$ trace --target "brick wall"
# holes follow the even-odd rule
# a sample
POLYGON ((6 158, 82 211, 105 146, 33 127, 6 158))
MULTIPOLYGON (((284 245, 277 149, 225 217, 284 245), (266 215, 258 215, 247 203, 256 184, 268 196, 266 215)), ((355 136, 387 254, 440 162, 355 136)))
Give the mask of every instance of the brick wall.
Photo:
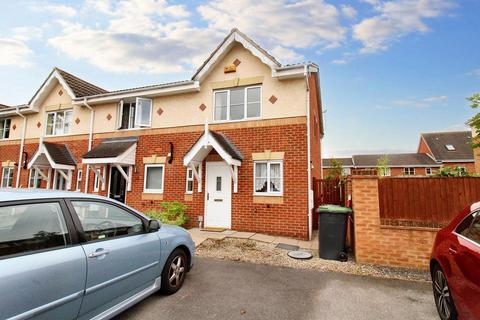
POLYGON ((355 253, 357 262, 410 268, 415 268, 427 270, 429 265, 429 258, 437 230, 428 229, 397 227, 388 227, 380 225, 378 190, 378 178, 374 176, 353 176, 352 181, 353 203, 355 230, 355 253))
MULTIPOLYGON (((238 172, 238 193, 232 193, 232 230, 249 231, 288 236, 304 239, 308 239, 308 186, 307 163, 307 128, 305 124, 288 124, 275 126, 240 128, 220 130, 240 149, 245 158, 238 172), (266 150, 285 152, 284 159, 284 192, 282 204, 253 203, 253 168, 252 153, 262 152, 266 150)), ((194 191, 192 197, 185 197, 186 169, 183 165, 183 157, 203 132, 192 131, 139 136, 136 157, 136 163, 132 177, 132 190, 126 194, 126 203, 141 211, 158 208, 161 201, 170 201, 175 200, 183 202, 188 206, 189 227, 198 225, 197 218, 204 215, 205 174, 203 174, 203 190, 199 194, 196 179, 194 183, 194 191), (143 158, 153 155, 166 156, 170 151, 169 141, 173 143, 174 147, 172 164, 165 163, 165 174, 163 200, 143 200, 144 171, 143 158)), ((45 141, 66 144, 85 173, 81 185, 81 191, 84 192, 86 165, 81 165, 82 155, 86 153, 88 148, 88 136, 80 137, 52 138, 45 141)), ((8 160, 18 161, 19 144, 1 145, 0 162, 8 160)), ((24 145, 30 160, 38 147, 38 142, 24 145)), ((22 170, 20 186, 28 187, 28 170, 22 170)), ((108 195, 109 170, 107 170, 106 188, 97 193, 104 196, 108 195)), ((89 173, 89 192, 93 194, 94 173, 89 173)), ((74 171, 71 190, 75 190, 77 171, 74 171)), ((94 147, 102 141, 96 138, 93 143, 94 147)), ((205 173, 205 161, 202 172, 205 173)), ((47 185, 43 181, 42 188, 47 185)))

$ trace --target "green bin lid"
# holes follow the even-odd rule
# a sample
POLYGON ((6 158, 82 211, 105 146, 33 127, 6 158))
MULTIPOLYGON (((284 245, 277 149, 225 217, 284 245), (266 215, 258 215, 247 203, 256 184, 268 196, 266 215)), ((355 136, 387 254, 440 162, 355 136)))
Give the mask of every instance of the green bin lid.
POLYGON ((327 213, 325 212, 331 213, 350 214, 352 213, 352 209, 345 207, 344 207, 337 205, 322 205, 317 208, 317 213, 327 213))

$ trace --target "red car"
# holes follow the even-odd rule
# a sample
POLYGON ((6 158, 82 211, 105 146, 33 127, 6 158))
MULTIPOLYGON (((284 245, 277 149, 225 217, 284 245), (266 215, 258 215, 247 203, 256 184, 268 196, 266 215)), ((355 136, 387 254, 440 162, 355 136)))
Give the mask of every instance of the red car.
POLYGON ((433 248, 430 265, 435 301, 438 312, 442 320, 465 319, 480 319, 480 201, 463 210, 449 225, 438 232, 433 248))

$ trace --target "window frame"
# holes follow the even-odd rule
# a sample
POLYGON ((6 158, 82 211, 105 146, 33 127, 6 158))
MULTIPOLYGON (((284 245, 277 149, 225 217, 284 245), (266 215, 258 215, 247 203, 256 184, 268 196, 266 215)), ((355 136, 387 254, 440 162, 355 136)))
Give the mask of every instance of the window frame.
POLYGON ((185 194, 193 194, 194 186, 194 176, 193 169, 189 167, 187 167, 186 176, 186 183, 185 194), (188 190, 188 185, 191 180, 192 184, 192 190, 188 190), (192 176, 190 179, 189 175, 189 173, 190 171, 192 176))
POLYGON ((263 103, 262 104, 263 99, 262 85, 258 84, 257 85, 253 85, 236 87, 220 89, 213 91, 213 103, 212 101, 213 109, 213 123, 231 122, 246 121, 262 119, 263 103), (244 99, 244 117, 241 119, 230 120, 230 116, 231 100, 230 102, 231 91, 236 89, 243 89, 244 99), (247 117, 248 108, 248 94, 247 96, 248 89, 252 89, 255 88, 259 88, 260 90, 259 100, 260 108, 259 116, 255 117, 247 117), (216 103, 216 93, 222 93, 227 92, 227 119, 215 119, 216 103))
POLYGON ((78 169, 77 172, 77 174, 75 186, 75 191, 80 191, 81 189, 81 184, 83 177, 83 171, 82 169, 78 169))
POLYGON ((253 196, 283 196, 284 190, 284 177, 283 160, 261 160, 257 161, 253 161, 254 168, 253 169, 253 196), (257 192, 255 187, 256 177, 256 164, 267 163, 267 192, 257 192), (271 164, 280 164, 280 191, 270 191, 271 172, 270 168, 271 164))
POLYGON ((81 236, 79 239, 80 243, 93 243, 107 241, 111 241, 127 237, 131 237, 149 233, 148 230, 149 219, 146 218, 137 212, 119 203, 116 203, 112 201, 102 199, 88 198, 82 198, 66 198, 65 201, 71 216, 72 221, 77 233, 81 236), (86 240, 85 232, 79 217, 74 207, 72 202, 89 202, 100 203, 110 205, 118 208, 138 218, 142 221, 143 228, 143 232, 139 234, 136 234, 117 236, 110 238, 98 239, 90 241, 86 240))
POLYGON ((59 203, 61 210, 65 223, 68 234, 66 238, 67 242, 66 246, 61 246, 18 253, 10 255, 0 256, 0 260, 13 258, 46 252, 65 249, 70 248, 80 243, 76 227, 72 218, 71 212, 63 198, 45 198, 47 199, 24 200, 17 200, 7 201, 0 203, 0 208, 4 207, 15 206, 21 206, 30 204, 53 203, 59 203))
POLYGON ((153 99, 141 97, 136 97, 135 104, 135 117, 133 120, 133 127, 135 128, 151 128, 152 123, 153 107, 153 99), (141 125, 137 122, 139 118, 138 115, 140 111, 139 105, 141 105, 139 103, 141 100, 150 102, 150 109, 148 125, 143 124, 141 125), (138 127, 137 126, 138 123, 138 127))
POLYGON ((165 188, 164 184, 165 178, 165 164, 145 164, 144 167, 144 184, 143 193, 163 194, 165 188), (163 168, 162 175, 162 189, 148 189, 146 188, 147 182, 147 177, 148 169, 151 168, 159 168, 157 167, 161 167, 163 168))
POLYGON ((10 166, 2 167, 2 174, 0 183, 0 187, 3 188, 13 188, 14 169, 15 169, 14 167, 10 166), (8 172, 8 179, 7 184, 10 183, 10 185, 4 186, 5 170, 9 171, 8 172))
POLYGON ((416 175, 416 171, 415 167, 404 167, 403 174, 406 176, 414 176, 416 175), (413 173, 411 174, 410 175, 410 170, 413 170, 413 173))
POLYGON ((380 176, 385 177, 390 177, 391 175, 391 168, 389 167, 384 168, 380 169, 381 173, 380 171, 380 176))
POLYGON ((66 122, 65 120, 67 112, 71 114, 70 120, 72 121, 73 119, 73 109, 61 109, 63 110, 58 110, 54 111, 46 112, 45 123, 45 136, 51 137, 56 136, 66 136, 71 134, 71 130, 72 126, 70 121, 68 128, 69 129, 67 133, 65 133, 65 126, 66 122), (62 130, 63 133, 59 134, 55 134, 57 118, 57 113, 64 113, 64 120, 62 130), (52 134, 48 134, 48 117, 50 114, 54 114, 54 117, 52 127, 52 134))
POLYGON ((461 222, 458 223, 453 232, 459 237, 460 237, 471 243, 476 246, 480 247, 480 242, 476 242, 476 241, 469 238, 468 235, 473 225, 476 221, 478 219, 480 219, 480 211, 474 211, 472 212, 471 212, 463 218, 461 222), (463 224, 465 220, 469 218, 470 217, 472 217, 472 221, 470 222, 468 226, 468 227, 464 229, 467 230, 467 235, 464 235, 459 232, 459 227, 463 224))
POLYGON ((0 140, 5 140, 9 139, 10 135, 11 123, 11 118, 1 118, 0 121, 0 127, 3 121, 3 129, 1 137, 0 135, 0 140), (5 133, 6 132, 7 132, 7 120, 8 122, 8 135, 6 138, 5 133))
POLYGON ((433 170, 435 170, 431 167, 426 167, 425 170, 425 174, 428 176, 433 175, 433 170))
POLYGON ((116 130, 120 130, 122 131, 129 130, 133 130, 148 129, 152 127, 153 114, 153 110, 154 106, 153 99, 144 97, 135 97, 135 100, 128 99, 124 99, 120 100, 117 106, 117 111, 116 130), (151 109, 150 107, 149 124, 147 125, 141 125, 137 126, 137 114, 139 111, 138 105, 140 100, 146 100, 150 101, 151 109), (123 120, 123 113, 128 108, 129 112, 128 127, 126 128, 122 128, 123 120))
POLYGON ((28 188, 31 188, 36 189, 41 188, 41 181, 43 180, 39 172, 35 168, 31 168, 29 171, 28 188), (32 172, 35 176, 34 175, 33 180, 34 186, 31 186, 30 183, 32 180, 32 172), (36 186, 38 181, 40 181, 40 186, 38 187, 36 186))

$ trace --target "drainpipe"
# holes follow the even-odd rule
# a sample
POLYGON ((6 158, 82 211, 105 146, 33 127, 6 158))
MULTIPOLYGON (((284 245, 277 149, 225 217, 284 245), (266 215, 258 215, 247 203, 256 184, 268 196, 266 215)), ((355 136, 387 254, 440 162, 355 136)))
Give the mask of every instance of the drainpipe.
POLYGON ((308 190, 308 232, 309 240, 311 240, 312 232, 312 212, 313 206, 311 205, 313 202, 312 192, 311 157, 311 144, 310 137, 311 133, 310 131, 311 127, 310 118, 310 93, 309 78, 310 74, 308 64, 305 64, 305 69, 304 73, 306 78, 306 87, 307 91, 306 100, 307 127, 307 160, 308 190))
POLYGON ((23 127, 22 132, 20 149, 19 154, 18 168, 17 172, 16 183, 16 188, 19 188, 20 182, 20 175, 22 167, 23 155, 24 144, 26 131, 26 127, 27 119, 24 115, 19 112, 19 107, 17 107, 15 111, 17 115, 23 118, 23 127))
MULTIPOLYGON (((93 134, 94 114, 94 109, 87 103, 87 99, 85 96, 83 100, 83 105, 89 109, 90 111, 90 123, 89 134, 88 150, 89 152, 92 148, 93 138, 93 134)), ((88 193, 89 177, 89 175, 90 165, 87 165, 86 173, 84 174, 85 178, 85 193, 88 193)))

